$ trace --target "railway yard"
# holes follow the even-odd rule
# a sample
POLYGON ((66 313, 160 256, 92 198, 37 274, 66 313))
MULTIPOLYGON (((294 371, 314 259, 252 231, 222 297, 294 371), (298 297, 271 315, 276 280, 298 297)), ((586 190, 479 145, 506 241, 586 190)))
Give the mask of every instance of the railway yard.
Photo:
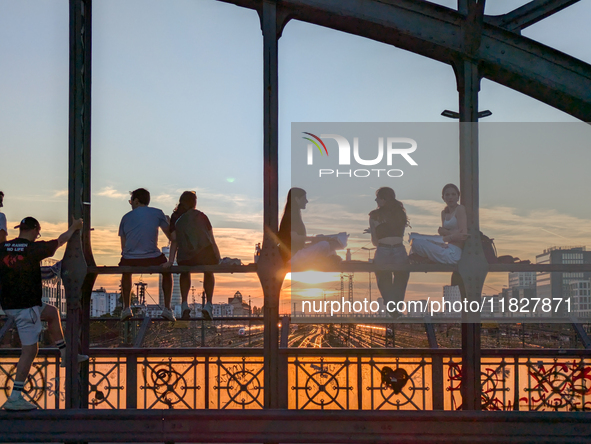
MULTIPOLYGON (((143 348, 212 347, 242 348, 263 346, 263 328, 262 321, 223 321, 203 322, 198 320, 170 322, 153 320, 146 329, 139 344, 137 340, 138 335, 142 335, 142 320, 136 320, 123 324, 115 320, 93 320, 91 324, 91 347, 104 347, 139 346, 143 348)), ((358 348, 430 348, 425 324, 415 323, 397 323, 390 324, 291 324, 287 342, 287 347, 300 348, 333 348, 337 347, 358 348)), ((584 348, 572 324, 482 324, 482 348, 584 348)), ((432 324, 438 347, 443 348, 461 348, 461 325, 458 323, 432 324)))

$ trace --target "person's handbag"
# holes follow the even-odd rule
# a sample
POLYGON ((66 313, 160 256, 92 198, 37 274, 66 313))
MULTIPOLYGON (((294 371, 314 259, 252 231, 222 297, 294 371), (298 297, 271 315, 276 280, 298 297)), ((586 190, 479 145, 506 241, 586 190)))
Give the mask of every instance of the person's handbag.
POLYGON ((496 248, 494 244, 494 239, 490 238, 481 232, 480 233, 480 238, 482 246, 483 251, 485 258, 489 264, 497 263, 498 261, 496 248))
POLYGON ((481 232, 480 233, 480 237, 484 255, 486 259, 489 264, 494 264, 498 263, 505 264, 510 264, 517 263, 528 264, 531 262, 528 260, 520 260, 519 258, 515 257, 509 255, 497 256, 497 252, 496 247, 494 243, 494 239, 488 237, 481 232))

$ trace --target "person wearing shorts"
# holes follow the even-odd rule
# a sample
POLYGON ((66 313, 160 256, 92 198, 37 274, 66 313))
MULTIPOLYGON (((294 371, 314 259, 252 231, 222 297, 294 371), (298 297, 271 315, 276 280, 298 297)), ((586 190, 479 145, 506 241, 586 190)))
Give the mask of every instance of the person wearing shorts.
MULTIPOLYGON (((162 210, 147 206, 150 202, 150 194, 148 190, 141 188, 132 191, 129 202, 133 210, 125 214, 121 221, 119 229, 119 235, 121 239, 122 257, 119 266, 135 266, 140 267, 164 265, 167 261, 166 257, 158 247, 158 228, 162 229, 165 235, 170 238, 168 221, 162 210)), ((131 306, 132 273, 122 273, 122 289, 123 309, 121 313, 121 320, 124 321, 133 316, 131 306)), ((165 306, 162 313, 162 317, 174 322, 175 318, 171 308, 172 286, 172 276, 168 271, 161 274, 165 306)))
MULTIPOLYGON (((217 265, 220 260, 220 253, 214 238, 211 224, 207 216, 196 208, 197 197, 194 191, 184 191, 181 196, 178 204, 171 217, 170 229, 171 233, 171 248, 168 263, 164 266, 169 267, 173 265, 176 257, 178 265, 187 266, 210 265, 217 265)), ((203 282, 207 302, 202 309, 203 317, 208 320, 213 320, 213 294, 215 283, 215 278, 213 272, 205 272, 203 282)), ((182 301, 182 318, 188 320, 190 312, 187 300, 191 284, 191 273, 180 273, 180 286, 182 301)))
MULTIPOLYGON (((38 351, 38 341, 42 328, 41 321, 47 321, 49 334, 60 351, 62 368, 64 367, 66 350, 59 311, 53 306, 42 303, 42 282, 40 262, 44 259, 53 256, 58 248, 67 242, 75 232, 82 228, 82 219, 74 220, 69 229, 55 240, 47 241, 35 241, 40 235, 41 228, 39 223, 34 217, 25 217, 15 229, 19 229, 19 237, 0 244, 0 280, 2 284, 2 291, 0 295, 0 303, 7 315, 14 318, 22 346, 22 351, 17 365, 13 388, 10 397, 2 407, 6 410, 32 410, 38 408, 23 398, 22 394, 25 382, 38 351)), ((88 356, 78 355, 79 362, 87 360, 88 356)))

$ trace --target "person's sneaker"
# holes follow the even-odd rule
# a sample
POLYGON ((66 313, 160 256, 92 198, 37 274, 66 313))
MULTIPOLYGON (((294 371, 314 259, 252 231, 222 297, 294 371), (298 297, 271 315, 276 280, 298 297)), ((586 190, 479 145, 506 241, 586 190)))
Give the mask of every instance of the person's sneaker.
POLYGON ((133 315, 133 313, 130 307, 127 307, 121 311, 121 313, 120 317, 121 321, 125 321, 132 317, 133 315))
POLYGON ((205 320, 213 320, 213 306, 211 302, 207 302, 203 308, 202 311, 202 315, 205 320))
MULTIPOLYGON (((78 360, 77 358, 78 363, 81 363, 89 360, 89 356, 88 355, 78 354, 78 360)), ((61 360, 60 365, 61 368, 65 368, 66 366, 66 360, 61 360)))
POLYGON ((36 410, 37 406, 27 401, 21 396, 17 397, 19 398, 13 399, 9 398, 4 404, 2 408, 8 411, 25 411, 36 410))
POLYGON ((172 322, 175 322, 176 320, 175 316, 171 309, 165 307, 162 311, 162 315, 161 315, 163 318, 168 320, 172 322))
POLYGON ((189 320, 190 318, 190 314, 191 310, 187 302, 183 302, 181 308, 182 315, 181 313, 181 319, 185 320, 189 320))

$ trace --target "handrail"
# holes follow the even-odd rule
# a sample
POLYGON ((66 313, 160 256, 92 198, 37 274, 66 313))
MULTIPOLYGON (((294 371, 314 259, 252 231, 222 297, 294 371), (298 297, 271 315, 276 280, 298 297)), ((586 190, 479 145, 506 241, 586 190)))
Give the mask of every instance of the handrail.
POLYGON ((205 272, 226 273, 253 273, 257 271, 257 264, 250 264, 246 265, 210 265, 188 266, 173 266, 169 268, 164 268, 160 266, 91 266, 87 267, 87 273, 101 275, 128 273, 136 274, 169 273, 182 273, 186 272, 201 273, 205 272))
MULTIPOLYGON (((160 266, 137 267, 133 266, 90 266, 86 269, 88 274, 105 275, 127 273, 140 274, 182 273, 186 272, 197 273, 209 272, 218 273, 257 273, 257 264, 249 264, 247 265, 211 265, 189 266, 174 266, 166 269, 160 266)), ((457 265, 441 264, 408 264, 381 266, 372 263, 361 261, 344 261, 339 264, 332 264, 314 268, 315 271, 330 272, 373 272, 381 270, 419 272, 454 272, 458 271, 457 265)), ((489 264, 489 272, 521 272, 525 271, 540 272, 591 272, 591 264, 503 264, 489 264)), ((292 267, 286 271, 299 272, 312 270, 307 267, 296 268, 292 267)))
MULTIPOLYGON (((150 355, 150 357, 173 356, 179 357, 186 356, 232 356, 263 357, 263 348, 231 348, 209 347, 195 348, 191 347, 179 348, 142 348, 121 347, 117 348, 90 348, 89 357, 138 356, 150 355)), ((312 357, 333 356, 361 357, 380 356, 461 356, 462 350, 457 348, 440 348, 436 349, 428 348, 350 348, 339 347, 335 348, 279 348, 280 354, 291 356, 307 356, 312 357)), ((561 358, 580 357, 584 358, 591 357, 591 349, 548 349, 538 348, 526 349, 520 348, 510 349, 505 348, 501 349, 481 349, 482 358, 532 357, 561 358)), ((0 348, 0 357, 20 355, 20 349, 14 348, 0 348)), ((38 356, 59 356, 58 348, 43 348, 39 350, 38 356)))

